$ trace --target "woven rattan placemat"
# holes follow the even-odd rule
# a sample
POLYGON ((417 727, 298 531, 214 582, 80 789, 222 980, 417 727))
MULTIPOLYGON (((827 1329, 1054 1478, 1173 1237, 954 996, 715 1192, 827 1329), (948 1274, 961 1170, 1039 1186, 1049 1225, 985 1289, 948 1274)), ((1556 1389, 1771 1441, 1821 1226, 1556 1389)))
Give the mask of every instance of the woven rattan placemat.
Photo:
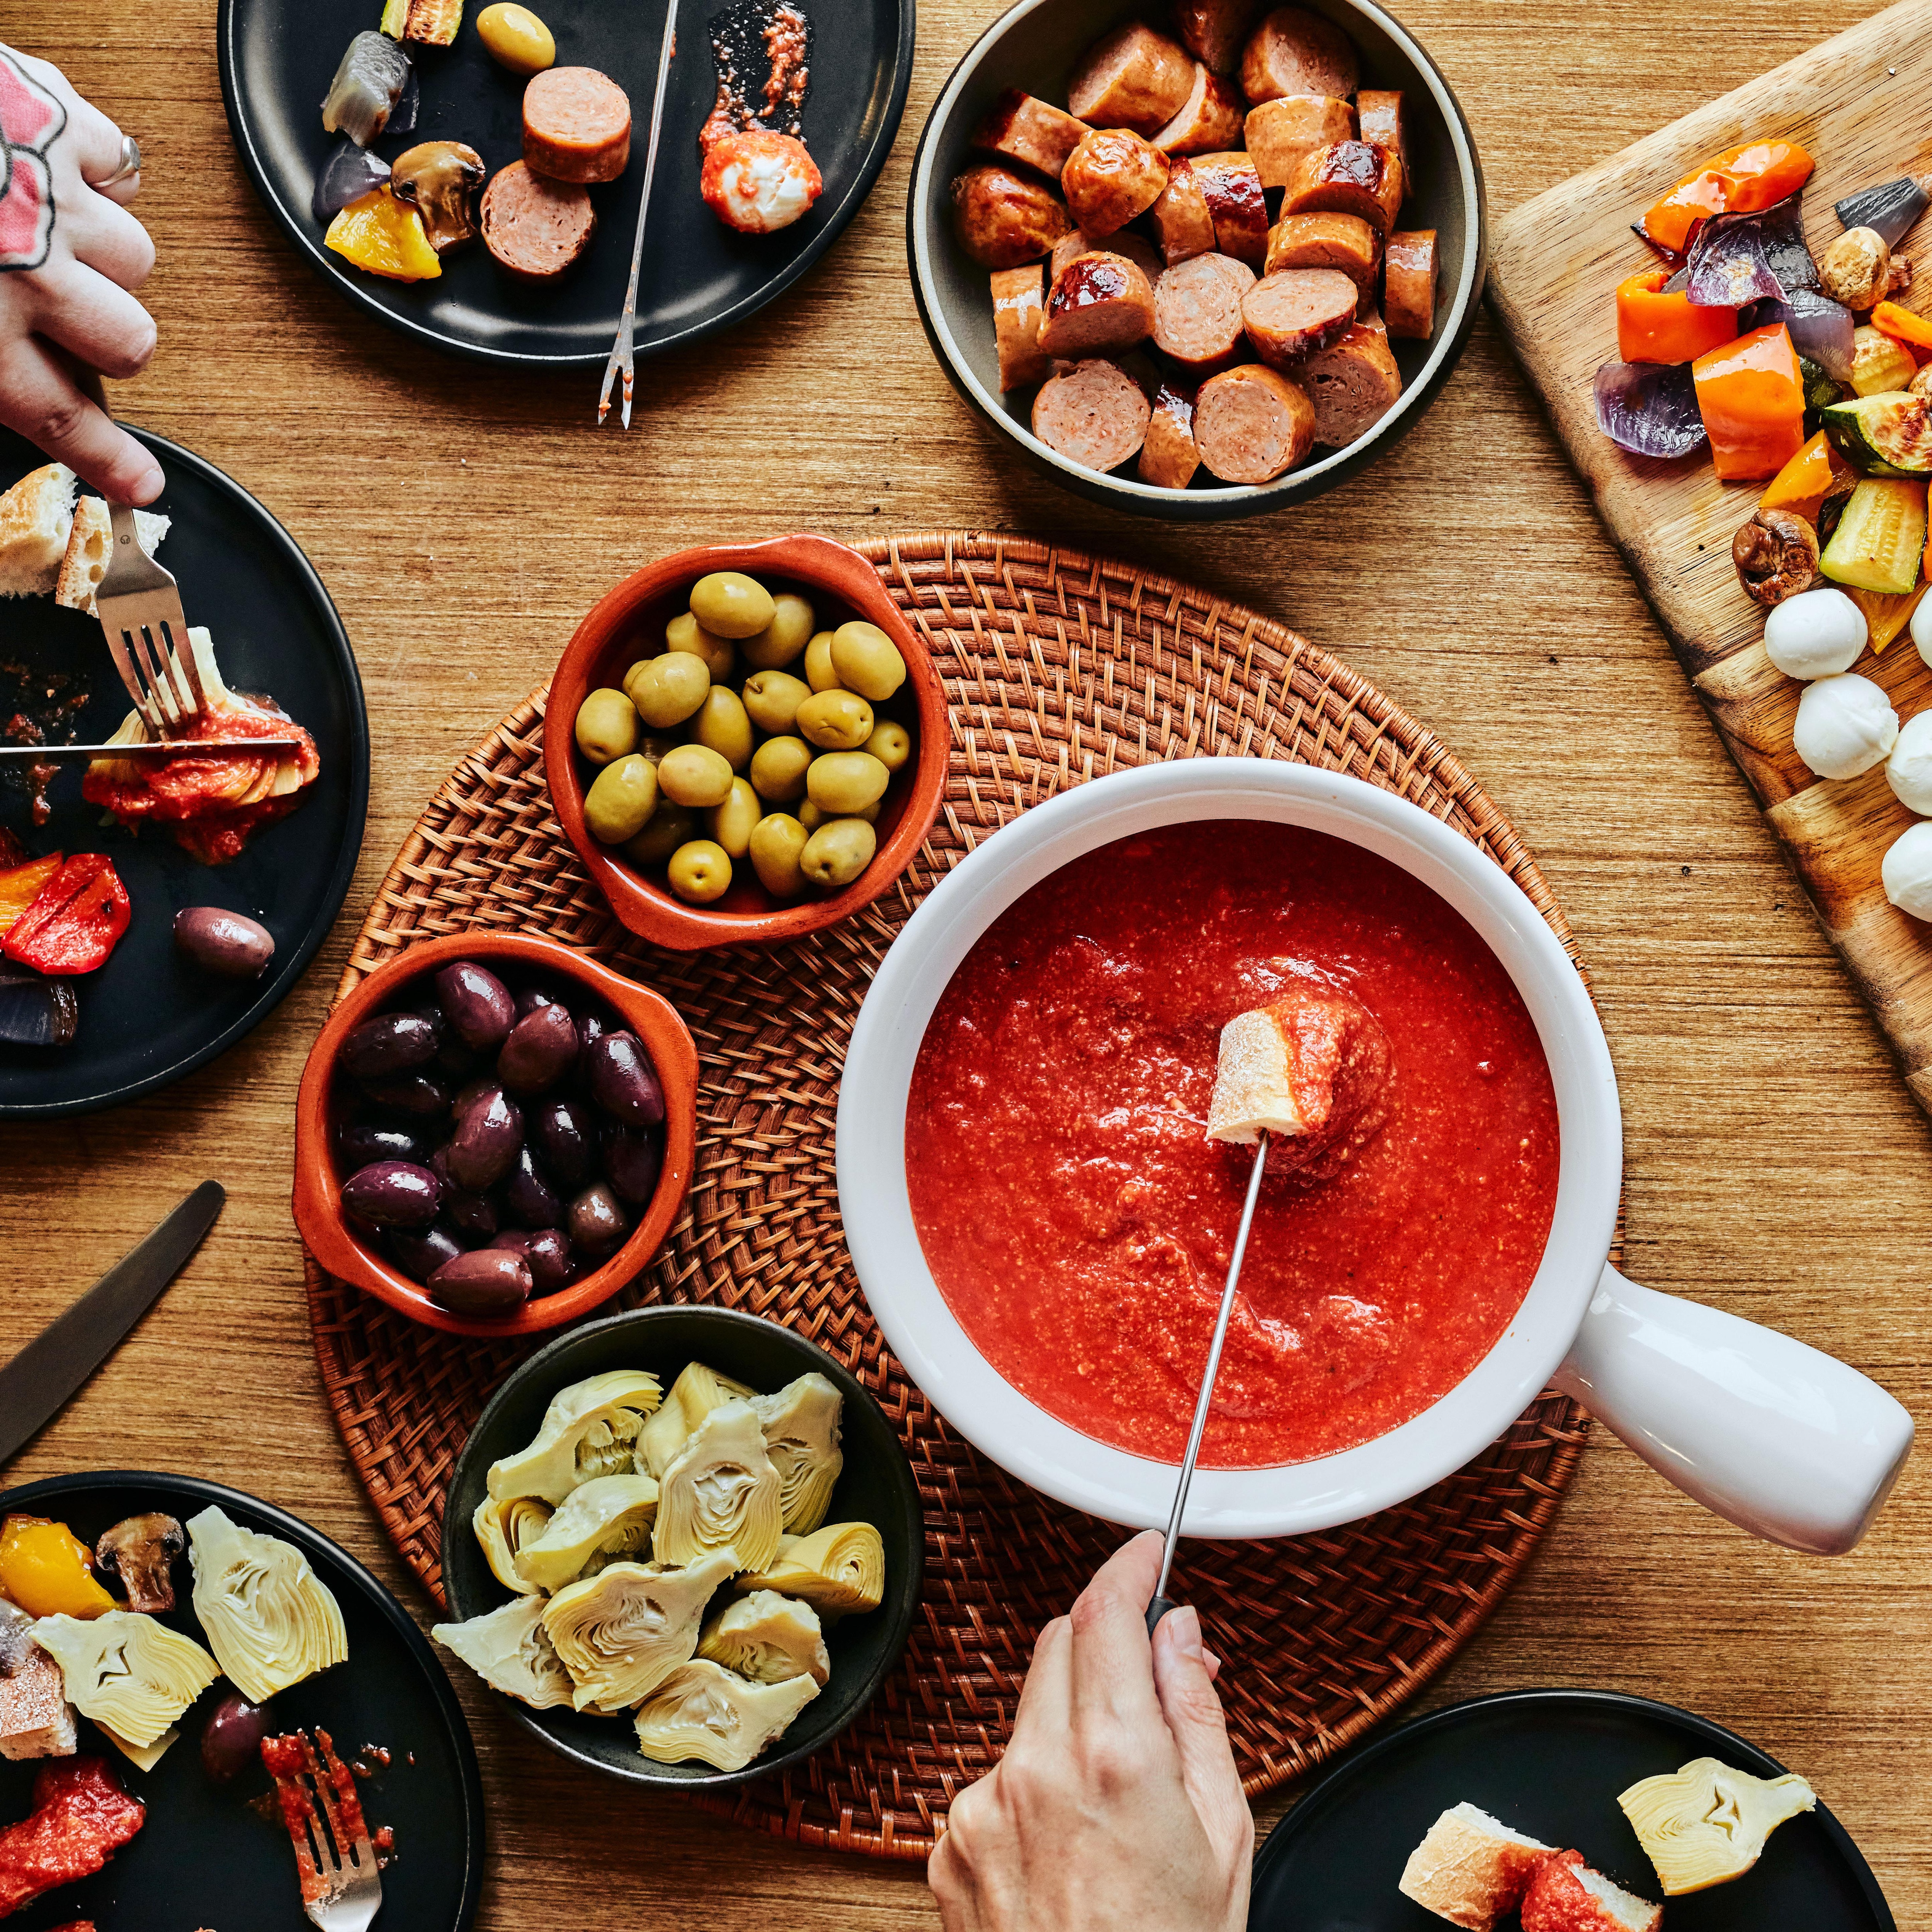
MULTIPOLYGON (((846 925, 781 947, 676 955, 646 946, 615 924, 553 820, 542 770, 541 691, 514 710, 461 762, 408 838, 355 945, 342 990, 416 940, 471 928, 526 930, 588 949, 666 994, 689 1024, 701 1054, 699 1152, 689 1208, 652 1266, 604 1312, 654 1301, 716 1302, 794 1325, 853 1368, 898 1424, 926 1502, 927 1588, 905 1660, 866 1715, 830 1749, 712 1806, 746 1823, 814 1844, 884 1856, 923 1857, 956 1791, 987 1769, 1003 1744, 1036 1632, 1070 1600, 1121 1534, 1014 1484, 950 1432, 885 1348, 846 1258, 834 1180, 833 1133, 842 1050, 874 970, 898 929, 938 875, 1018 812, 1074 783, 1153 760, 1212 754, 1284 758, 1348 772, 1422 805, 1493 855, 1574 952, 1568 928, 1527 850, 1490 801, 1433 736, 1342 664, 1256 613, 1125 565, 1028 541, 958 532, 908 536, 865 548, 946 681, 955 733, 946 797, 930 839, 895 889, 846 925)), ((1247 1789, 1257 1794, 1316 1765, 1409 1697, 1474 1631, 1546 1528, 1582 1446, 1583 1419, 1564 1398, 1547 1391, 1502 1441, 1465 1469, 1408 1504, 1322 1535, 1270 1543, 1184 1544, 1175 1594, 1200 1606, 1247 1789)), ((326 1388, 356 1468, 401 1552, 440 1600, 442 1503, 455 1456, 489 1394, 525 1349, 452 1338, 405 1321, 309 1260, 308 1298, 326 1388)))

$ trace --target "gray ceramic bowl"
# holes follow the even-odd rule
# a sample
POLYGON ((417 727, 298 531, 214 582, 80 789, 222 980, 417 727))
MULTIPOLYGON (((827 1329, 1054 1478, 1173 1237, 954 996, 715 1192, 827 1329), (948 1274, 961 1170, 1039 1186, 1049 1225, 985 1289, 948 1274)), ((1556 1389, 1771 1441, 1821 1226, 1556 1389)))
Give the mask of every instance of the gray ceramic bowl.
POLYGON ((461 1451, 446 1502, 442 1569, 452 1622, 484 1613, 510 1599, 489 1569, 469 1524, 485 1492, 488 1466, 533 1438, 549 1401, 559 1389, 593 1375, 630 1367, 651 1371, 667 1391, 679 1372, 694 1359, 763 1393, 776 1390, 801 1374, 817 1370, 841 1390, 843 1466, 827 1521, 869 1520, 880 1531, 886 1560, 885 1599, 879 1610, 827 1625, 831 1679, 778 1742, 742 1772, 722 1773, 699 1762, 667 1766, 640 1756, 630 1720, 553 1708, 538 1712, 506 1697, 510 1712, 543 1742, 578 1764, 638 1784, 680 1789, 729 1787, 787 1768, 827 1744, 857 1719, 899 1660, 922 1591, 924 1528, 916 1486, 896 1430, 876 1402, 849 1372, 792 1330, 749 1315, 716 1307, 674 1306, 635 1310, 573 1330, 522 1362, 492 1397, 461 1451))
POLYGON ((1000 393, 988 272, 965 255, 953 232, 949 184, 974 158, 968 137, 997 94, 1015 86, 1064 106, 1068 76, 1084 50, 1114 26, 1136 17, 1164 26, 1161 8, 1130 0, 1022 0, 990 26, 958 64, 926 120, 908 205, 908 263, 922 320, 939 361, 962 394, 994 428, 1057 481, 1089 499, 1172 521, 1216 520, 1251 516, 1317 496, 1360 470, 1390 448, 1426 409, 1460 358, 1473 325, 1485 278, 1486 252, 1483 178, 1473 137, 1455 96, 1421 47, 1398 22, 1369 0, 1300 0, 1343 28, 1357 46, 1364 86, 1404 90, 1414 188, 1405 206, 1404 226, 1436 230, 1440 262, 1434 339, 1391 344, 1404 379, 1400 400, 1367 435, 1342 451, 1317 450, 1303 466, 1264 486, 1226 485, 1199 472, 1192 488, 1179 490, 1147 485, 1129 468, 1104 476, 1067 461, 1030 432, 1031 389, 1000 393))

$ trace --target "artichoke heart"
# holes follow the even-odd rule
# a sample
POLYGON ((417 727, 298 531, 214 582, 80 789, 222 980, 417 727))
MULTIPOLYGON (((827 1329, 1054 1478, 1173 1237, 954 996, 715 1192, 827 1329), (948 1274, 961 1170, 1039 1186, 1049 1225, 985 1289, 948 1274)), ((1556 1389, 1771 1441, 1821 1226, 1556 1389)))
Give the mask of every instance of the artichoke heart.
POLYGON ((147 1614, 115 1610, 86 1622, 62 1614, 41 1619, 34 1625, 34 1640, 61 1666, 67 1698, 80 1712, 136 1748, 154 1745, 220 1673, 215 1660, 200 1646, 147 1614))
POLYGON ((549 1600, 542 1610, 543 1624, 574 1684, 574 1707, 610 1714, 637 1704, 694 1653, 704 1608, 714 1592, 739 1566, 736 1552, 726 1548, 683 1568, 630 1562, 613 1563, 594 1576, 568 1586, 549 1600))
POLYGON ((1789 1774, 1766 1781, 1706 1756, 1688 1762, 1675 1773, 1644 1779, 1620 1794, 1618 1802, 1657 1870, 1666 1897, 1694 1892, 1740 1877, 1754 1867, 1771 1833, 1779 1824, 1816 1806, 1816 1792, 1803 1778, 1789 1774))
POLYGON ((751 1388, 694 1361, 686 1366, 674 1381, 662 1406, 646 1425, 638 1440, 638 1466, 660 1480, 689 1436, 712 1410, 734 1399, 753 1399, 751 1388))
POLYGON ((885 1568, 882 1539, 875 1527, 865 1522, 828 1525, 808 1537, 783 1536, 774 1560, 761 1570, 740 1576, 734 1586, 740 1594, 767 1589, 805 1600, 823 1616, 863 1612, 878 1608, 883 1599, 885 1568))
POLYGON ((637 1713, 636 1726, 641 1754, 657 1762, 673 1764, 696 1759, 727 1772, 742 1770, 782 1734, 800 1711, 818 1694, 818 1684, 808 1675, 776 1683, 754 1683, 706 1659, 683 1665, 667 1679, 637 1713))
POLYGON ((759 1417, 769 1456, 780 1473, 782 1526, 787 1532, 804 1535, 818 1529, 824 1520, 844 1462, 839 1442, 842 1398, 836 1386, 823 1375, 812 1371, 772 1394, 752 1397, 752 1406, 759 1417))
POLYGON ((222 1671, 249 1701, 259 1705, 291 1686, 347 1659, 346 1631, 338 1602, 298 1549, 284 1540, 237 1526, 219 1508, 210 1507, 187 1524, 194 1578, 194 1609, 222 1671))
POLYGON ((554 1513, 549 1505, 538 1498, 518 1496, 500 1500, 486 1495, 472 1515, 472 1528, 493 1575, 505 1586, 520 1594, 533 1594, 538 1586, 525 1580, 515 1566, 518 1556, 542 1536, 554 1513))
POLYGON ((819 1618, 810 1605, 763 1589, 734 1602, 705 1624, 696 1654, 757 1682, 778 1684, 804 1675, 822 1687, 830 1679, 830 1663, 819 1618))
POLYGON ((538 1709, 574 1705, 574 1686, 543 1625, 544 1604, 533 1595, 515 1599, 488 1613, 457 1624, 441 1624, 432 1627, 431 1636, 469 1666, 490 1687, 538 1709))
POLYGON ((658 1407, 662 1394, 656 1377, 644 1371, 620 1370, 596 1376, 561 1390, 548 1406, 536 1439, 522 1452, 494 1463, 488 1473, 488 1493, 499 1500, 532 1496, 554 1506, 585 1481, 632 1471, 637 1442, 645 1418, 658 1407))
POLYGON ((647 1556, 658 1503, 658 1485, 649 1475, 632 1474, 596 1478, 574 1490, 556 1510, 539 1538, 523 1546, 515 1559, 525 1587, 554 1592, 586 1574, 594 1574, 616 1559, 647 1556))
POLYGON ((692 1432, 662 1478, 653 1552, 660 1563, 686 1564, 728 1545, 736 1550, 741 1568, 760 1570, 772 1559, 782 1532, 780 1477, 768 1455, 758 1415, 748 1401, 734 1398, 710 1412, 692 1432))

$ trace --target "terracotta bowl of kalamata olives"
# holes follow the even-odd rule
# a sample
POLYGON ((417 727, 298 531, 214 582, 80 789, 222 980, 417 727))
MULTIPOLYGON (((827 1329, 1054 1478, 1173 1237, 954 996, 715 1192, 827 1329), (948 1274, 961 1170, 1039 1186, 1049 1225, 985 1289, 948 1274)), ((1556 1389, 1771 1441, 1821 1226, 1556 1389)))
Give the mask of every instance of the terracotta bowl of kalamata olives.
POLYGON ((310 1054, 298 1091, 293 1214, 305 1243, 321 1265, 424 1324, 469 1336, 506 1336, 552 1329, 598 1306, 640 1273, 662 1242, 688 1188, 695 1145, 697 1054, 689 1031, 664 999, 580 953, 538 938, 475 932, 418 944, 379 968, 336 1006, 310 1054))

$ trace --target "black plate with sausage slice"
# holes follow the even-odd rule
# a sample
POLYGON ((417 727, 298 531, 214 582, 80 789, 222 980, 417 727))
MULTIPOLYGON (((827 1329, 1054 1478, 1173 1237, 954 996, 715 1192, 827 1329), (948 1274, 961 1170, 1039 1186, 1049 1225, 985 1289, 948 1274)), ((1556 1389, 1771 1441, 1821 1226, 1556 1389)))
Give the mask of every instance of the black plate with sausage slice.
MULTIPOLYGON (((395 1837, 376 1925, 420 1932, 464 1932, 476 1916, 484 1858, 483 1802, 476 1758, 466 1722, 437 1658, 401 1604, 346 1552, 292 1516, 242 1493, 191 1478, 134 1472, 103 1472, 56 1478, 0 1495, 0 1514, 31 1514, 64 1523, 88 1544, 128 1515, 161 1510, 184 1522, 213 1504, 241 1526, 296 1544, 340 1606, 347 1636, 348 1660, 284 1692, 269 1706, 278 1730, 326 1728, 344 1762, 360 1761, 375 1774, 357 1783, 372 1833, 387 1825, 395 1837)), ((106 1759, 124 1790, 147 1807, 142 1828, 98 1874, 48 1893, 8 1922, 27 1932, 92 1918, 103 1931, 301 1932, 306 1928, 292 1844, 272 1805, 273 1783, 256 1763, 225 1786, 208 1777, 199 1745, 209 1714, 232 1687, 218 1679, 180 1720, 180 1736, 150 1772, 139 1772, 84 1718, 79 1720, 80 1752, 106 1759)), ((0 1762, 0 1828, 28 1815, 40 1762, 0 1762)), ((203 1637, 191 1606, 192 1566, 185 1552, 172 1565, 177 1608, 161 1620, 200 1642, 203 1637)))
MULTIPOLYGON (((1616 1802, 1617 1795, 1642 1778, 1673 1772, 1698 1756, 1712 1756, 1756 1777, 1775 1778, 1787 1768, 1725 1728, 1676 1707, 1615 1693, 1544 1689, 1508 1694, 1451 1706, 1388 1733, 1352 1753, 1310 1790, 1270 1834, 1256 1859, 1249 1932, 1440 1932, 1445 1922, 1400 1894, 1396 1886, 1409 1854, 1442 1811, 1467 1801, 1516 1829, 1560 1848, 1580 1850, 1588 1863, 1642 1898, 1662 1898, 1655 1872, 1616 1802)), ((1822 1804, 1778 1827, 1756 1866, 1740 1880, 1665 1902, 1669 1932, 1896 1932, 1895 1922, 1874 1874, 1841 1824, 1822 1804)))
MULTIPOLYGON (((628 278, 664 14, 662 5, 640 8, 614 0, 534 0, 557 46, 556 64, 598 69, 626 90, 633 112, 631 160, 620 180, 591 189, 598 227, 586 255, 555 284, 526 286, 505 274, 477 242, 446 256, 440 278, 410 284, 378 278, 326 249, 310 207, 316 176, 338 140, 323 130, 319 108, 352 35, 378 23, 378 0, 340 6, 302 0, 220 0, 218 48, 224 98, 233 138, 258 193, 312 266, 378 319, 437 346, 498 362, 537 368, 603 364, 611 349, 628 278)), ((877 178, 898 128, 910 76, 914 39, 915 0, 794 0, 811 21, 810 85, 802 117, 803 137, 824 177, 823 195, 798 222, 769 236, 740 235, 719 222, 700 198, 698 134, 716 100, 712 23, 725 8, 722 0, 681 0, 638 298, 634 350, 643 357, 741 321, 787 289, 816 261, 856 212, 877 178)), ((482 46, 474 24, 484 0, 469 0, 453 45, 410 48, 420 77, 422 111, 414 134, 378 138, 373 150, 386 160, 422 140, 461 140, 478 152, 492 173, 520 157, 523 79, 496 64, 482 46)))
MULTIPOLYGON (((292 814, 254 832, 239 858, 216 868, 202 865, 152 825, 137 835, 102 823, 103 812, 81 798, 83 764, 63 765, 49 790, 52 818, 36 829, 18 781, 0 777, 0 824, 18 834, 32 854, 100 852, 110 856, 133 901, 130 926, 103 968, 74 980, 80 1016, 76 1038, 62 1048, 0 1046, 0 1118, 80 1114, 165 1087, 220 1054, 259 1024, 292 988, 340 910, 360 849, 367 805, 369 742, 362 687, 347 636, 325 588, 296 544, 258 502, 202 458, 154 436, 140 435, 166 472, 167 488, 155 508, 173 520, 158 559, 177 577, 189 623, 208 628, 224 679, 236 692, 268 693, 315 738, 322 769, 292 814), (215 978, 186 962, 172 946, 175 912, 201 904, 242 912, 268 926, 277 948, 266 974, 254 981, 215 978)), ((11 712, 19 682, 8 665, 78 680, 89 694, 69 742, 100 742, 118 728, 130 708, 97 620, 40 596, 0 600, 0 725, 11 712)), ((0 490, 46 460, 22 440, 0 430, 0 490)))

